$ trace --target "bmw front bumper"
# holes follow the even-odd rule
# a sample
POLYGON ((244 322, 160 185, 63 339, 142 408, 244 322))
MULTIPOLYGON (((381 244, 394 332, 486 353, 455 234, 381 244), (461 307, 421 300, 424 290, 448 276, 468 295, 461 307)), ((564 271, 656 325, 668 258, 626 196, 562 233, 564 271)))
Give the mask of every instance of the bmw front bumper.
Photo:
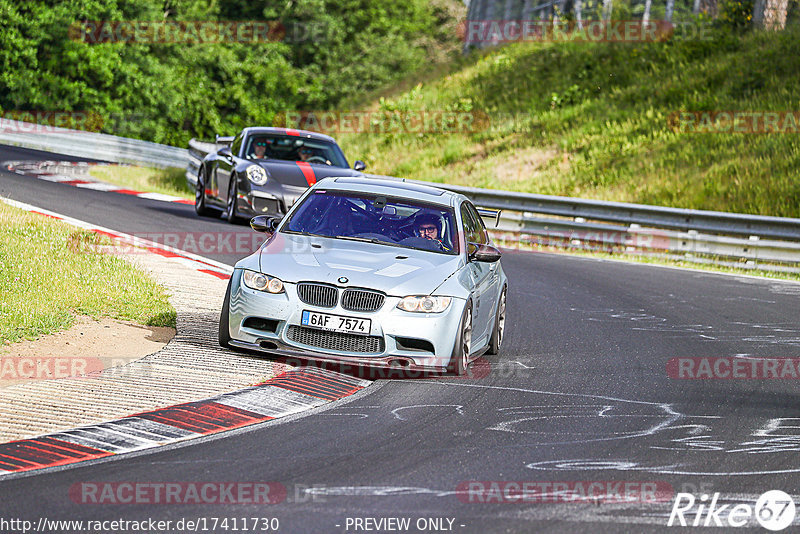
POLYGON ((381 308, 373 312, 357 312, 342 308, 340 302, 333 308, 316 307, 302 302, 298 297, 295 283, 284 283, 284 293, 272 294, 248 288, 241 283, 242 269, 237 269, 232 277, 229 318, 230 344, 235 347, 288 356, 295 356, 329 362, 341 362, 364 366, 441 372, 447 369, 458 336, 465 300, 454 298, 446 311, 439 313, 414 313, 401 310, 396 307, 401 298, 388 296, 381 308), (367 319, 371 321, 369 336, 375 349, 346 350, 351 345, 365 345, 363 336, 356 334, 338 334, 301 325, 302 310, 367 319))

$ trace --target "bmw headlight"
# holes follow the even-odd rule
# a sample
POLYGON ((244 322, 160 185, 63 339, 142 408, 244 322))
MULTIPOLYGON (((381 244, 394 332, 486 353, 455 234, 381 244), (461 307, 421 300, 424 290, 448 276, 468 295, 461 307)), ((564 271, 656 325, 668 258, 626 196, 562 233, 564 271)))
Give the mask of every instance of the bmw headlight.
POLYGON ((451 297, 441 296, 406 296, 398 303, 397 308, 410 312, 427 313, 438 313, 447 309, 452 301, 451 297))
POLYGON ((258 165, 251 165, 246 168, 246 173, 249 180, 253 183, 257 185, 264 185, 267 181, 267 174, 264 168, 258 165))
POLYGON ((264 274, 247 270, 243 270, 242 280, 245 286, 259 291, 263 291, 276 294, 284 291, 283 282, 278 278, 268 276, 264 274))

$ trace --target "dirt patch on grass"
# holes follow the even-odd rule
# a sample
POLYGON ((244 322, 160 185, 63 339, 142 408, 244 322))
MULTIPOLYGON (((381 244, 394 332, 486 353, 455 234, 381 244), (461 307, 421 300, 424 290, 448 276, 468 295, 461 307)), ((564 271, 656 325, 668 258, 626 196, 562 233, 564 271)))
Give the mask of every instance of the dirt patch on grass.
MULTIPOLYGON (((499 185, 516 183, 521 182, 530 182, 533 175, 538 171, 544 168, 546 164, 559 155, 559 151, 554 148, 543 149, 541 148, 533 147, 526 149, 517 151, 510 157, 497 164, 494 171, 495 177, 499 185)), ((568 160, 565 152, 559 167, 568 167, 568 160)))
POLYGON ((38 380, 54 379, 88 375, 101 370, 126 364, 158 351, 172 339, 176 332, 174 328, 144 326, 131 322, 104 318, 97 320, 84 316, 79 316, 72 327, 67 330, 44 336, 32 341, 22 341, 0 346, 0 387, 38 380))

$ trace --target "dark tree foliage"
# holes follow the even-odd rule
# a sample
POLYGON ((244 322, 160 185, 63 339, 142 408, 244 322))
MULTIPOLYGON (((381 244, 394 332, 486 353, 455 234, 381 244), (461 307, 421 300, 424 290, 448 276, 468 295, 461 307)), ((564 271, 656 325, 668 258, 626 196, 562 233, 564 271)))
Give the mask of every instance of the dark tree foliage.
POLYGON ((460 14, 457 0, 297 0, 282 2, 259 0, 43 0, 0 0, 0 16, 5 24, 0 36, 0 109, 7 118, 23 111, 62 111, 85 112, 97 117, 101 131, 183 146, 190 137, 212 138, 215 133, 228 134, 246 125, 270 124, 276 112, 328 108, 386 85, 458 50, 454 19, 460 14), (87 42, 80 32, 81 23, 97 21, 254 21, 270 21, 277 37, 257 44, 246 38, 235 42, 202 43, 190 42, 87 42))

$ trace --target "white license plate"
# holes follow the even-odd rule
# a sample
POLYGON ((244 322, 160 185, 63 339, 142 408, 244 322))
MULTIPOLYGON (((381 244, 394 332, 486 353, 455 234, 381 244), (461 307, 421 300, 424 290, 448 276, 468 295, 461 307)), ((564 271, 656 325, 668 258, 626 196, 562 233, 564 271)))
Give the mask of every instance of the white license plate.
POLYGON ((360 334, 370 334, 371 320, 367 319, 335 315, 304 310, 302 313, 301 325, 318 328, 331 331, 360 334))

